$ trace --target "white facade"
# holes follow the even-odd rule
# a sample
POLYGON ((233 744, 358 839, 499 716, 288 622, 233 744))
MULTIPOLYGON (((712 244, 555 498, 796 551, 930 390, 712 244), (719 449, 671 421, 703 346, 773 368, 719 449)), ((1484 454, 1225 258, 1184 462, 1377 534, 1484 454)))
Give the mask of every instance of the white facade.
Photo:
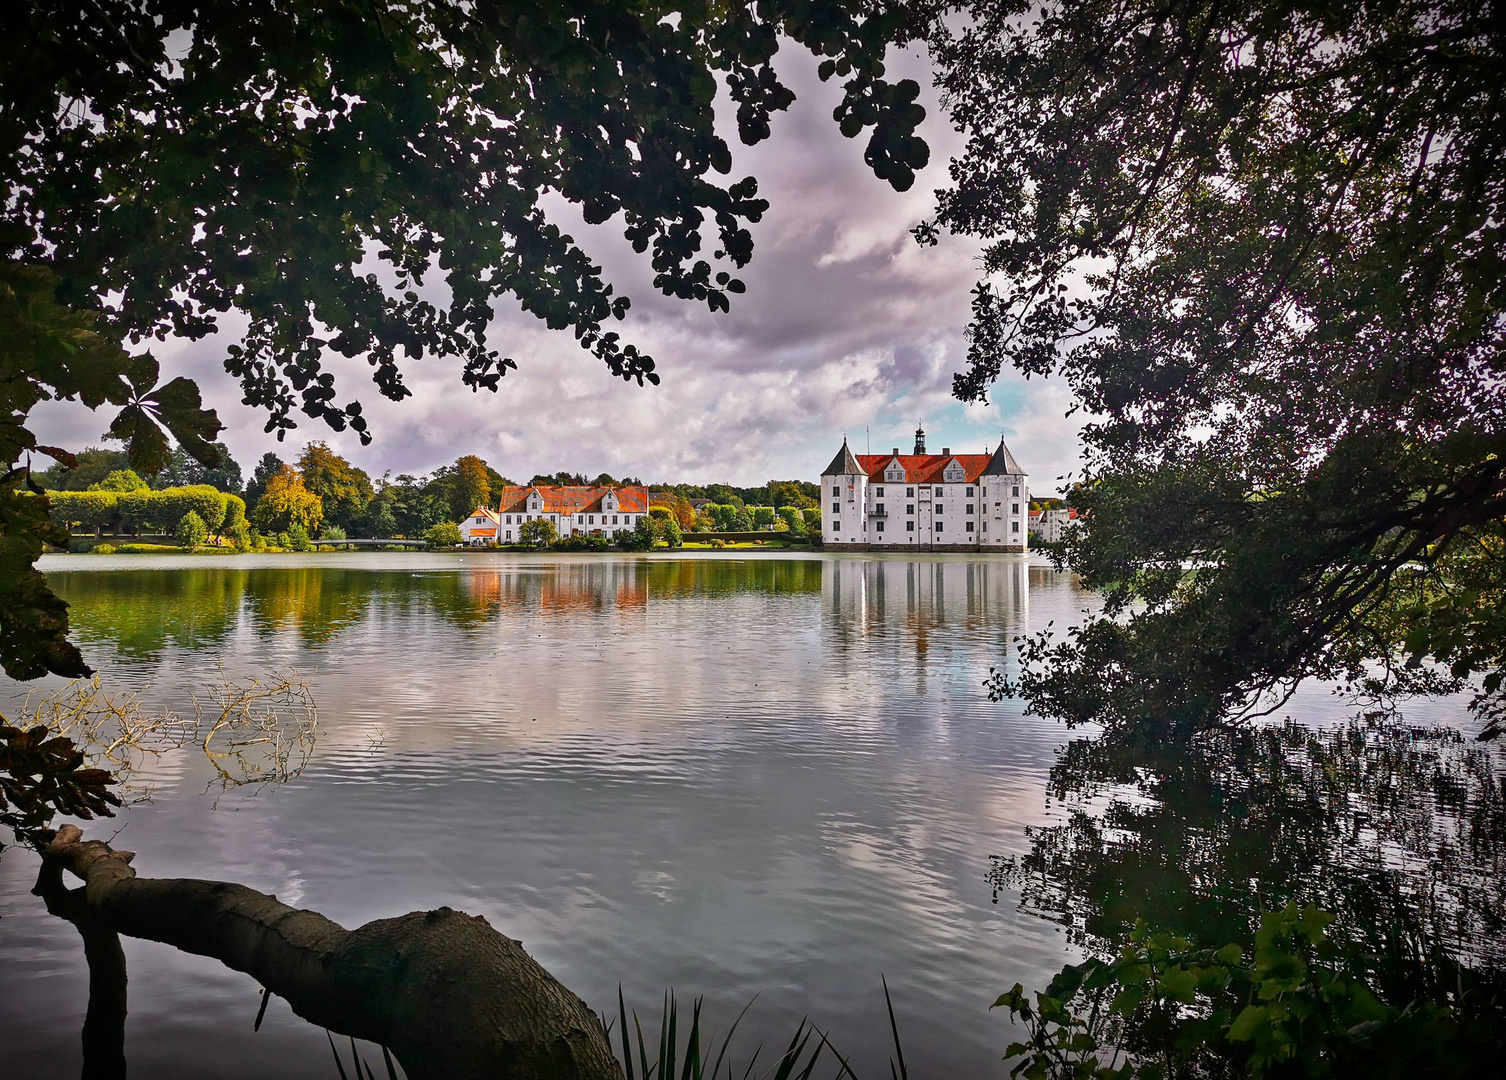
POLYGON ((1028 549, 1028 478, 1002 442, 993 454, 952 455, 948 447, 939 455, 926 455, 923 431, 917 431, 915 454, 853 455, 845 443, 822 477, 823 540, 827 546, 922 550, 989 550, 1022 552, 1028 549))
POLYGON ((462 541, 466 546, 491 546, 497 543, 499 518, 496 512, 484 507, 477 509, 459 525, 462 541))
POLYGON ((503 491, 498 512, 498 544, 514 544, 520 542, 522 525, 528 521, 543 518, 551 521, 562 538, 578 534, 610 538, 635 529, 639 520, 649 512, 649 497, 646 487, 570 487, 538 485, 526 488, 508 488, 503 491))
POLYGON ((1031 515, 1030 532, 1038 541, 1046 543, 1060 543, 1065 537, 1066 526, 1076 517, 1075 512, 1064 508, 1046 510, 1031 515))

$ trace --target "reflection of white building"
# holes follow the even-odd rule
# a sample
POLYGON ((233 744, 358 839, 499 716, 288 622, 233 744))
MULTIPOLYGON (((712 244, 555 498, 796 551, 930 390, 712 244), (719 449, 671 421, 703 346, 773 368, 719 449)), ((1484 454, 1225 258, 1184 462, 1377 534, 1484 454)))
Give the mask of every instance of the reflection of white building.
POLYGON ((932 633, 950 634, 994 628, 1023 633, 1029 625, 1031 567, 1026 559, 992 560, 961 560, 841 558, 825 563, 822 579, 823 608, 851 633, 870 628, 900 629, 920 647, 932 633))
POLYGON ((993 454, 953 455, 948 447, 938 455, 926 454, 923 430, 917 429, 913 455, 901 455, 897 447, 888 455, 853 455, 844 438, 843 446, 822 476, 823 543, 826 548, 1025 552, 1028 546, 1028 478, 1003 442, 993 454))

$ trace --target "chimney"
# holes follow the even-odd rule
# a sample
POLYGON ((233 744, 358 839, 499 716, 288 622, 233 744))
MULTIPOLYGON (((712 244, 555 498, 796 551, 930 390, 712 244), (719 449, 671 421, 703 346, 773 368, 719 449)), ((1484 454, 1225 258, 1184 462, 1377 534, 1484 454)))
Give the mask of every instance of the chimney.
POLYGON ((926 455, 925 442, 925 434, 922 427, 918 426, 915 435, 915 442, 914 455, 926 455))
POLYGON ((899 456, 899 448, 895 446, 892 450, 892 455, 896 457, 899 456))
POLYGON ((949 447, 944 447, 942 451, 942 456, 950 456, 951 452, 949 447))

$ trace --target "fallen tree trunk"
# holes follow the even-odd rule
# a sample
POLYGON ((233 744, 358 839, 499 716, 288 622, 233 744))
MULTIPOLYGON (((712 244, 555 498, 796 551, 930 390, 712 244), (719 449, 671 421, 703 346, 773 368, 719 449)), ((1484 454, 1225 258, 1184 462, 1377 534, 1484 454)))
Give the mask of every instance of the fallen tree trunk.
POLYGON ((83 840, 81 830, 68 824, 40 849, 44 861, 81 877, 87 909, 102 927, 120 934, 162 942, 191 953, 212 957, 251 976, 270 992, 285 999, 296 1014, 315 1025, 389 1047, 412 1080, 462 1080, 481 1077, 532 1080, 618 1080, 622 1075, 597 1016, 512 940, 492 929, 484 919, 445 908, 374 921, 351 932, 315 912, 294 909, 270 896, 234 883, 185 879, 139 879, 130 865, 132 853, 114 851, 104 842, 83 840))

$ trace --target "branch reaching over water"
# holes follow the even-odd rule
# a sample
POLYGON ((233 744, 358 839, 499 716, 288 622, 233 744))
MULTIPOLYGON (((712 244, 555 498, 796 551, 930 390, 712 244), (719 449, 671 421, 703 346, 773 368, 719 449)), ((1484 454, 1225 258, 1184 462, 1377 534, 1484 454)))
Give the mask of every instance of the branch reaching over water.
POLYGON ((310 1023, 390 1047, 412 1080, 464 1080, 469 1077, 564 1080, 621 1079, 600 1019, 514 942, 490 927, 485 920, 445 908, 374 921, 350 932, 316 912, 296 910, 268 895, 234 883, 180 879, 139 879, 131 865, 132 853, 115 851, 102 841, 85 841, 79 829, 68 824, 40 849, 44 862, 82 878, 88 912, 104 927, 117 933, 166 943, 190 953, 212 957, 254 978, 310 1023))

